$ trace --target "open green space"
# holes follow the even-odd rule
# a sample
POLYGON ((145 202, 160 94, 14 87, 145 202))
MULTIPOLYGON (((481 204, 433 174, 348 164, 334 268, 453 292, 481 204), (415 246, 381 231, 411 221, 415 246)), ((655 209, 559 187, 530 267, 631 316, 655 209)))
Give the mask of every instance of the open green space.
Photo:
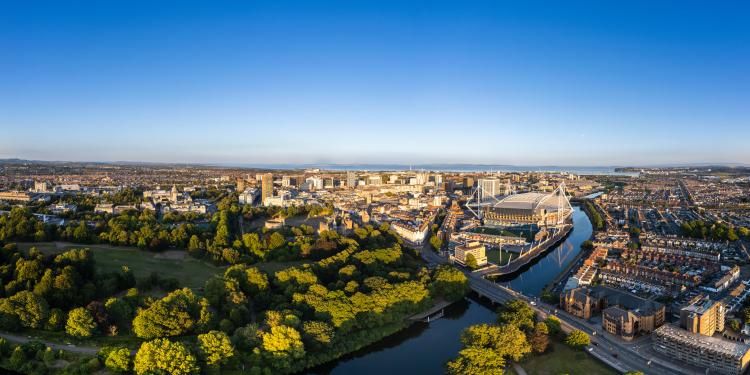
POLYGON ((503 265, 507 264, 510 259, 514 259, 518 257, 518 254, 505 251, 501 251, 498 249, 494 248, 492 249, 488 249, 486 252, 487 257, 489 262, 494 264, 503 265))
POLYGON ((477 227, 470 230, 471 232, 492 235, 500 236, 517 237, 523 237, 529 242, 538 231, 537 229, 532 230, 528 228, 506 228, 484 227, 477 227))
POLYGON ((25 252, 34 247, 46 254, 57 253, 73 248, 88 248, 93 252, 97 268, 100 272, 114 272, 120 270, 122 266, 128 266, 137 278, 148 277, 152 272, 156 272, 161 278, 176 278, 184 286, 194 289, 198 289, 203 287, 207 279, 216 274, 222 272, 225 267, 218 267, 206 262, 192 258, 185 251, 175 250, 158 253, 127 247, 118 247, 106 245, 84 245, 66 244, 58 246, 53 243, 18 243, 19 249, 25 252))
POLYGON ((312 263, 311 261, 307 260, 298 260, 300 261, 278 262, 264 262, 251 265, 271 275, 278 271, 292 267, 300 266, 300 265, 312 263))
POLYGON ((583 351, 575 350, 559 342, 553 342, 548 352, 542 355, 536 356, 525 362, 521 363, 521 367, 530 375, 580 374, 613 375, 618 373, 612 369, 583 351))

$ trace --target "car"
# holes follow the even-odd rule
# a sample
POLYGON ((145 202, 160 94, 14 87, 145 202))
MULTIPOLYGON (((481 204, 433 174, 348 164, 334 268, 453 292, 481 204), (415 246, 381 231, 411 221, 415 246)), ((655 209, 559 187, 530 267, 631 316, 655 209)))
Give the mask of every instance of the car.
POLYGON ((587 350, 590 352, 594 352, 593 351, 594 348, 593 347, 589 347, 587 350))
POLYGON ((531 300, 530 305, 535 306, 538 304, 534 301, 532 301, 531 300))
POLYGON ((616 353, 612 353, 612 355, 614 358, 618 358, 618 354, 616 353))

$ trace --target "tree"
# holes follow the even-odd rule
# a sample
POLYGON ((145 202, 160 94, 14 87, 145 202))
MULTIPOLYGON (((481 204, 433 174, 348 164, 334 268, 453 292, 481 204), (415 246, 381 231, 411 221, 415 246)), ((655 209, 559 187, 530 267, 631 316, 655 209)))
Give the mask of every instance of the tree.
POLYGON ((10 357, 9 361, 12 368, 19 369, 25 364, 27 360, 26 355, 21 347, 17 346, 13 351, 10 357))
POLYGON ((163 298, 153 303, 146 309, 140 310, 133 321, 133 331, 139 337, 149 339, 158 337, 175 336, 200 331, 206 328, 212 318, 208 302, 205 298, 199 298, 188 287, 172 292, 163 298))
POLYGON ((256 324, 249 324, 249 325, 242 327, 236 329, 232 336, 231 340, 237 349, 243 351, 249 351, 256 347, 260 344, 260 333, 256 324))
POLYGON ((88 337, 92 336, 97 326, 93 318, 88 310, 84 308, 77 308, 70 311, 66 325, 66 333, 75 337, 88 337))
POLYGON ((135 373, 139 375, 144 374, 184 375, 193 374, 197 374, 200 370, 197 364, 197 359, 184 344, 177 342, 173 342, 167 339, 156 339, 151 341, 145 342, 141 345, 135 357, 134 366, 135 373))
POLYGON ((432 235, 429 240, 429 241, 431 245, 434 250, 438 251, 442 248, 443 242, 437 235, 432 235))
POLYGON ((269 238, 268 241, 268 248, 272 250, 274 250, 280 248, 286 244, 286 241, 284 237, 281 233, 277 232, 273 232, 269 238))
POLYGON ((478 264, 476 259, 474 255, 470 253, 466 255, 465 259, 465 263, 468 268, 472 269, 476 269, 478 268, 478 264))
POLYGON ((85 243, 89 242, 91 238, 91 234, 85 222, 81 220, 78 225, 73 232, 73 241, 81 243, 85 243))
POLYGON ((119 328, 124 329, 129 325, 133 318, 133 309, 129 303, 124 300, 120 298, 112 297, 107 300, 105 304, 106 311, 111 319, 119 328))
POLYGON ((197 254, 200 249, 201 251, 201 242, 198 236, 196 235, 192 235, 189 240, 188 243, 188 250, 191 255, 197 254))
POLYGON ((463 297, 467 292, 469 287, 468 280, 464 273, 454 267, 446 266, 439 266, 435 272, 433 278, 432 288, 435 294, 441 296, 450 301, 454 301, 463 297))
POLYGON ((498 324, 507 324, 514 325, 525 331, 529 332, 534 328, 536 315, 533 309, 525 302, 521 300, 513 300, 501 307, 497 317, 498 324))
POLYGON ((739 320, 735 319, 732 319, 728 321, 728 324, 731 329, 736 332, 740 332, 741 328, 741 324, 739 320))
POLYGON ((523 356, 531 352, 531 348, 524 333, 516 326, 512 325, 505 325, 501 326, 484 324, 470 326, 462 333, 461 340, 465 347, 473 347, 492 348, 502 357, 516 361, 520 360, 523 356))
POLYGON ((110 371, 118 373, 124 373, 130 371, 131 366, 131 362, 130 351, 126 348, 118 348, 111 351, 107 356, 105 360, 105 365, 110 371))
POLYGON ((328 323, 320 321, 305 321, 303 324, 303 336, 305 345, 318 350, 319 350, 332 344, 335 334, 334 328, 328 323))
POLYGON ((275 366, 281 369, 288 369, 291 365, 292 361, 302 358, 305 354, 304 345, 302 341, 300 333, 294 328, 282 325, 272 326, 270 331, 263 334, 262 341, 262 349, 269 355, 275 366))
POLYGON ((579 349, 590 345, 590 340, 589 336, 585 332, 578 330, 572 330, 565 339, 565 343, 571 347, 579 349))
POLYGON ((505 364, 505 359, 495 351, 489 348, 473 347, 469 347, 460 351, 457 358, 447 363, 447 373, 453 375, 477 374, 502 375, 505 364))
POLYGON ((547 326, 548 331, 550 335, 557 335, 561 330, 561 323, 559 319, 556 317, 551 315, 547 317, 544 322, 547 326))
POLYGON ((229 359, 235 355, 235 349, 226 333, 219 331, 210 331, 209 333, 198 335, 198 347, 205 362, 209 365, 221 365, 226 363, 229 359))
POLYGON ((227 279, 232 279, 237 281, 241 289, 250 296, 254 297, 261 293, 266 292, 269 286, 269 281, 265 273, 254 267, 250 267, 244 264, 231 266, 225 271, 224 276, 227 279))
POLYGON ((29 328, 40 328, 47 319, 49 312, 49 308, 45 299, 29 291, 21 291, 8 298, 0 300, 0 313, 16 317, 21 326, 29 328))
POLYGON ((51 331, 56 331, 61 330, 64 326, 67 320, 65 312, 58 308, 54 308, 50 310, 49 318, 45 324, 45 329, 51 331))
POLYGON ((535 326, 533 332, 529 336, 528 340, 531 347, 533 351, 537 353, 541 353, 545 352, 549 344, 548 327, 544 322, 538 322, 535 326))

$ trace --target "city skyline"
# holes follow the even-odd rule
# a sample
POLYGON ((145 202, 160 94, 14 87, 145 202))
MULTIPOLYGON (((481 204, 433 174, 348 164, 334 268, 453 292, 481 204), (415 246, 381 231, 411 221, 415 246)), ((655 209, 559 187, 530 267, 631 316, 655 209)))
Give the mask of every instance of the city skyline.
POLYGON ((545 6, 496 4, 406 3, 333 2, 324 4, 261 2, 221 7, 182 3, 180 8, 142 3, 103 7, 94 3, 3 6, 0 34, 9 56, 0 61, 0 70, 8 73, 0 87, 0 158, 84 161, 120 161, 249 165, 296 164, 494 164, 507 165, 622 166, 750 163, 750 154, 744 145, 750 118, 747 66, 750 55, 750 32, 743 24, 748 5, 734 3, 705 7, 696 2, 652 4, 636 2, 618 7, 581 3, 545 6))

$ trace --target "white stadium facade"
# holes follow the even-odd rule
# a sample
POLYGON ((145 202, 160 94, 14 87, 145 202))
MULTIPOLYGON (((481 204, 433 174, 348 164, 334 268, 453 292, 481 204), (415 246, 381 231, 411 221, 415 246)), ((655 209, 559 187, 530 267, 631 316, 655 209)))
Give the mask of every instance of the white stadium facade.
POLYGON ((475 205, 478 216, 483 219, 485 225, 496 227, 521 227, 528 226, 545 227, 563 224, 572 212, 572 208, 565 192, 564 184, 561 184, 554 192, 546 193, 532 192, 508 195, 501 199, 497 199, 493 202, 483 202, 479 205, 475 205))

